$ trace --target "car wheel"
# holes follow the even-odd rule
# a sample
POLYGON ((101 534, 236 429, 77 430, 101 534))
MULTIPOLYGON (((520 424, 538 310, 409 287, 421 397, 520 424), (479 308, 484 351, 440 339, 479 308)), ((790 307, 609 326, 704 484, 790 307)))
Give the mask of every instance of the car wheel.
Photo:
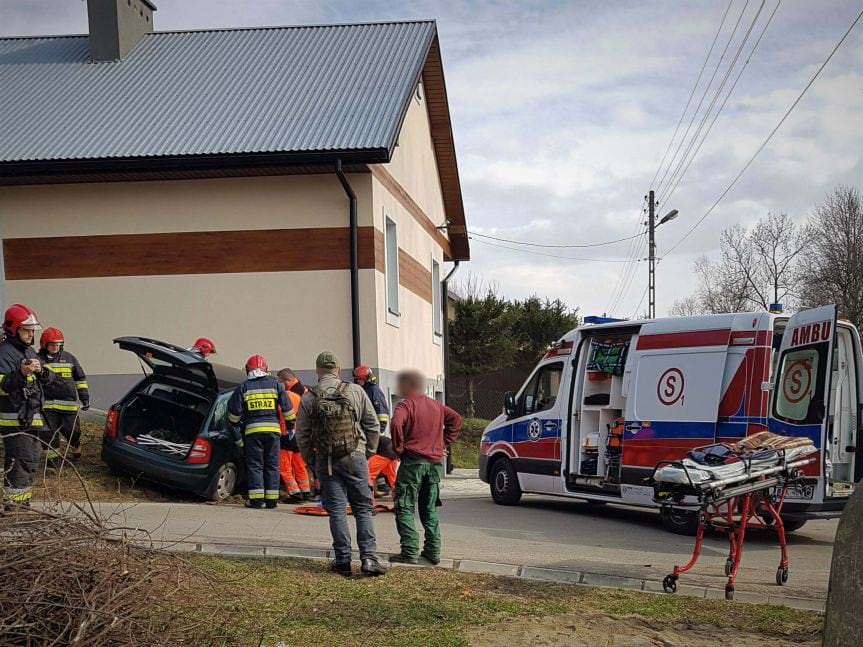
POLYGON ((522 496, 522 492, 518 482, 517 475, 510 461, 504 457, 495 461, 491 469, 489 481, 492 498, 497 504, 504 505, 514 505, 518 504, 522 496))
POLYGON ((211 501, 218 502, 223 501, 233 495, 238 479, 238 471, 236 465, 231 462, 222 464, 213 476, 209 485, 205 493, 205 498, 211 501))
POLYGON ((667 506, 663 506, 660 510, 660 514, 663 527, 667 530, 675 534, 690 536, 695 536, 698 524, 698 516, 696 512, 689 510, 667 506))

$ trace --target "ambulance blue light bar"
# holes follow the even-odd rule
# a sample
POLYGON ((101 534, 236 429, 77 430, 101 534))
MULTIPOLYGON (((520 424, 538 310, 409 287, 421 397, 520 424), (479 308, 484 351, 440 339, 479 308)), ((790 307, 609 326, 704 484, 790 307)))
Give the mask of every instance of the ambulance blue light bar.
POLYGON ((628 321, 625 319, 613 318, 609 317, 601 316, 585 316, 583 320, 583 324, 600 324, 613 323, 617 322, 628 321))

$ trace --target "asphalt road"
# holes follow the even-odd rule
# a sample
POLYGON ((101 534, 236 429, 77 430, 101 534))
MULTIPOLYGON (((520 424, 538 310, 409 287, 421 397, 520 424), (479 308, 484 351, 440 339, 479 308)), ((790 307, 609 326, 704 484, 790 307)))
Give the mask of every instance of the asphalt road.
MULTIPOLYGON (((668 533, 661 526, 656 511, 527 495, 518 507, 501 507, 492 502, 482 484, 475 480, 447 480, 441 517, 444 537, 443 557, 558 568, 660 580, 677 563, 685 563, 691 553, 693 539, 668 533)), ((329 548, 328 519, 296 515, 288 505, 273 511, 250 510, 234 505, 143 503, 139 504, 102 504, 103 513, 114 514, 114 523, 147 529, 155 540, 319 548, 329 548)), ((791 574, 784 591, 788 596, 825 597, 837 520, 811 522, 790 536, 791 574)), ((775 591, 774 577, 780 553, 772 532, 751 532, 748 537, 737 587, 738 591, 775 591)), ((727 540, 720 536, 707 538, 701 560, 692 574, 684 575, 680 582, 723 588, 727 540)), ((391 514, 381 513, 375 518, 380 551, 398 553, 398 539, 391 514)))

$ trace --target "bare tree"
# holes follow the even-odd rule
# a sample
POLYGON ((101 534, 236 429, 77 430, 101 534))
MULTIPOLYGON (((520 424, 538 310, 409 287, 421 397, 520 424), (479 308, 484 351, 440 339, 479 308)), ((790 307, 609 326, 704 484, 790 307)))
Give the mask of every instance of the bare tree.
POLYGON ((851 320, 859 329, 863 324, 863 205, 860 193, 855 187, 839 186, 814 210, 806 231, 811 243, 803 276, 803 303, 808 306, 837 303, 840 316, 851 320))
POLYGON ((720 240, 720 259, 714 262, 705 256, 696 259, 693 270, 698 280, 698 287, 693 295, 674 304, 672 314, 716 313, 766 310, 774 303, 795 306, 798 295, 800 255, 808 243, 804 228, 796 224, 784 213, 776 214, 770 213, 750 229, 735 225, 723 231, 720 240))

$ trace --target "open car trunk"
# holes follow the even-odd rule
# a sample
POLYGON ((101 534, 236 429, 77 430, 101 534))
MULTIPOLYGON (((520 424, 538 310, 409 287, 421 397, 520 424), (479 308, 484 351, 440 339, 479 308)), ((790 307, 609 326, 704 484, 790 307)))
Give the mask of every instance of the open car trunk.
POLYGON ((124 406, 119 423, 121 436, 127 442, 135 444, 143 449, 181 460, 185 459, 195 438, 199 435, 211 406, 209 397, 172 384, 157 382, 149 382, 138 392, 132 396, 124 406))

